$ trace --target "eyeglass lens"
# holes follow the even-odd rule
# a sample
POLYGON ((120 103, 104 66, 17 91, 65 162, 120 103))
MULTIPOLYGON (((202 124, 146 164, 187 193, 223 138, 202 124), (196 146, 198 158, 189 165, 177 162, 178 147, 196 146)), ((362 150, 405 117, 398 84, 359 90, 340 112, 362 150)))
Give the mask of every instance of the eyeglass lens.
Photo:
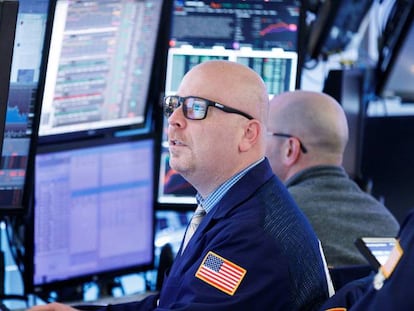
POLYGON ((164 101, 164 113, 167 118, 170 117, 175 110, 182 105, 183 109, 184 116, 189 119, 198 120, 204 119, 207 113, 208 105, 205 100, 200 98, 190 97, 184 99, 176 96, 167 96, 164 101))
POLYGON ((197 120, 203 119, 205 118, 208 107, 208 106, 205 100, 197 98, 195 98, 189 97, 191 98, 186 98, 184 101, 183 108, 184 114, 187 118, 197 120))

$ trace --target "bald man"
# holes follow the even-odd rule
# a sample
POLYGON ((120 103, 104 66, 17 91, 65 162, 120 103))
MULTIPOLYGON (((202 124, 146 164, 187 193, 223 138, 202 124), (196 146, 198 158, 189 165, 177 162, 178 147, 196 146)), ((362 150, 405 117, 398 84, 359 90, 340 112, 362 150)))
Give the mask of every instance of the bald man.
POLYGON ((283 93, 274 97, 270 102, 268 126, 268 141, 266 154, 270 161, 273 171, 285 184, 296 202, 308 218, 322 243, 328 266, 333 267, 368 264, 354 245, 354 241, 359 237, 370 236, 396 236, 399 229, 398 222, 385 206, 363 191, 359 187, 347 174, 342 166, 343 155, 348 139, 348 127, 346 117, 342 108, 336 100, 324 93, 297 90, 283 93))
MULTIPOLYGON (((213 310, 217 311, 246 310, 273 310, 278 311, 317 310, 328 297, 328 287, 324 259, 321 255, 319 242, 306 218, 296 205, 283 185, 272 172, 269 162, 265 157, 266 125, 268 109, 268 96, 264 82, 253 70, 235 62, 223 61, 209 61, 193 67, 183 78, 176 95, 168 96, 164 99, 164 111, 168 121, 168 137, 170 157, 170 166, 191 183, 197 191, 198 207, 169 273, 165 277, 160 293, 138 302, 104 307, 100 310, 122 311, 143 310, 213 310)), ((34 307, 32 311, 72 310, 66 306, 55 303, 44 306, 34 307)))

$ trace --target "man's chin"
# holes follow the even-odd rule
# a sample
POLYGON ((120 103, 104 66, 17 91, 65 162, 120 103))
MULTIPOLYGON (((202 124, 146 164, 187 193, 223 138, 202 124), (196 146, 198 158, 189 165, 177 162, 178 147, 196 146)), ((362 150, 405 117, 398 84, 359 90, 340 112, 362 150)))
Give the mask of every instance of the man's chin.
POLYGON ((192 168, 187 162, 175 160, 173 159, 172 161, 170 158, 170 167, 178 173, 184 178, 187 179, 187 177, 191 175, 191 168, 192 168))
POLYGON ((177 172, 181 174, 186 171, 186 166, 184 162, 185 161, 183 161, 177 157, 173 156, 171 156, 169 162, 170 167, 177 172))

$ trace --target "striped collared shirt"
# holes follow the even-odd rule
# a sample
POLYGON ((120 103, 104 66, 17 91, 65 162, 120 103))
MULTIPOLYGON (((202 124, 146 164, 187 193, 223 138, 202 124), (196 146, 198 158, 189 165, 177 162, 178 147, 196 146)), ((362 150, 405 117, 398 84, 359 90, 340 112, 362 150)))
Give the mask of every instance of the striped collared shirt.
POLYGON ((234 184, 238 181, 251 169, 257 165, 265 159, 262 158, 236 174, 221 185, 218 188, 205 198, 201 198, 203 197, 197 192, 196 198, 199 205, 200 203, 208 214, 213 208, 221 199, 234 184))

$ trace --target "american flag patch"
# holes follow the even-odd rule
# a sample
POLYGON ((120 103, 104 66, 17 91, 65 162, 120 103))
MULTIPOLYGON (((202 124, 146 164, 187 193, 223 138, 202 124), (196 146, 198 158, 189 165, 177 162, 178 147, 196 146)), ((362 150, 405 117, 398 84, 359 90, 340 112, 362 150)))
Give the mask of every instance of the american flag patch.
POLYGON ((198 278, 204 281, 214 287, 230 295, 234 294, 240 284, 246 273, 246 270, 239 266, 229 261, 210 251, 205 257, 202 263, 198 269, 195 275, 198 278))

